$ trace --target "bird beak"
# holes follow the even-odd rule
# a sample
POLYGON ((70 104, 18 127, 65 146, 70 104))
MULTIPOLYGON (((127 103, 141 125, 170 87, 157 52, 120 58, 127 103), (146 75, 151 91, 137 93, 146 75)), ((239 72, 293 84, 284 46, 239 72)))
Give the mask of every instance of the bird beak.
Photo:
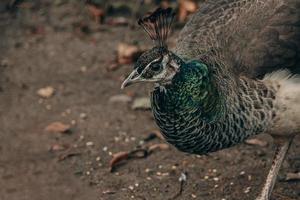
POLYGON ((123 89, 128 86, 132 84, 140 81, 140 77, 138 72, 136 71, 138 70, 134 70, 124 81, 121 86, 121 89, 123 89))

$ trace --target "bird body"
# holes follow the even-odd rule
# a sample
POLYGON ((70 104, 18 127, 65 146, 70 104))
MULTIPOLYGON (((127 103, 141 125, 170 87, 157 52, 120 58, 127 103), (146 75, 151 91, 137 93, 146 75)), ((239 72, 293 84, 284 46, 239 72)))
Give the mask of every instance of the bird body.
POLYGON ((167 141, 175 146, 182 151, 197 154, 204 154, 232 146, 240 143, 250 136, 268 131, 273 134, 283 134, 282 130, 289 128, 290 132, 284 134, 295 134, 299 132, 300 126, 299 110, 300 86, 300 78, 289 78, 289 73, 283 70, 267 76, 263 81, 254 80, 244 77, 240 77, 235 85, 235 88, 231 88, 231 96, 224 96, 215 83, 216 75, 208 66, 198 61, 191 61, 181 65, 180 70, 173 78, 172 84, 166 85, 162 90, 160 86, 155 88, 152 94, 151 100, 153 113, 157 124, 160 128, 167 141), (289 98, 287 98, 289 92, 289 98))
POLYGON ((138 21, 155 43, 155 47, 141 55, 136 64, 133 71, 123 83, 122 88, 137 82, 152 82, 156 85, 151 95, 151 103, 154 116, 156 122, 167 141, 182 151, 195 154, 205 154, 233 146, 242 142, 250 136, 265 132, 273 136, 278 146, 273 163, 262 191, 257 200, 269 200, 278 172, 295 135, 300 133, 300 77, 295 75, 284 69, 284 64, 292 71, 299 71, 300 57, 300 13, 300 3, 295 0, 220 0, 216 1, 210 1, 192 17, 181 32, 174 50, 169 50, 166 41, 174 15, 170 9, 158 9, 150 15, 138 21), (267 74, 262 80, 254 77, 263 74, 269 68, 281 70, 267 74), (289 17, 290 21, 286 21, 289 17))

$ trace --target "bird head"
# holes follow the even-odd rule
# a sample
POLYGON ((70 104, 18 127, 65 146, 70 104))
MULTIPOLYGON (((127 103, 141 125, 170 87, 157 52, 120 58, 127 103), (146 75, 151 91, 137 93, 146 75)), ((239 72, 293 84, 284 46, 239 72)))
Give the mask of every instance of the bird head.
POLYGON ((132 72, 131 73, 122 84, 121 88, 123 88, 134 83, 143 82, 154 82, 160 84, 166 84, 170 82, 179 69, 178 59, 175 54, 168 50, 166 43, 167 38, 169 34, 172 22, 175 14, 173 13, 171 8, 163 9, 159 8, 151 14, 139 20, 138 23, 147 33, 151 39, 155 42, 155 46, 151 49, 143 53, 139 58, 136 63, 132 72))

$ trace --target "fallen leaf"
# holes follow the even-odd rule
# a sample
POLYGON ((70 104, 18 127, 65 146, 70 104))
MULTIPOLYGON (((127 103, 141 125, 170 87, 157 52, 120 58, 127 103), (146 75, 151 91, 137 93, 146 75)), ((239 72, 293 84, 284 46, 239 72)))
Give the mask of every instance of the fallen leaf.
POLYGON ((153 130, 151 133, 155 134, 157 138, 162 139, 160 140, 165 140, 164 136, 163 136, 159 130, 153 130))
POLYGON ((198 8, 197 2, 196 2, 192 0, 180 0, 179 3, 179 7, 178 18, 179 22, 184 22, 189 14, 192 13, 194 13, 198 8))
POLYGON ((115 194, 117 192, 115 191, 110 190, 106 190, 101 193, 103 194, 115 194))
POLYGON ((160 140, 165 140, 160 131, 158 130, 154 130, 150 132, 145 138, 140 141, 142 145, 143 144, 149 142, 157 138, 162 139, 160 140))
POLYGON ((121 95, 116 95, 112 96, 109 98, 109 102, 114 103, 128 103, 132 101, 132 97, 129 96, 124 94, 119 94, 121 95))
POLYGON ((49 98, 53 96, 55 91, 55 89, 51 86, 46 86, 48 87, 40 88, 37 92, 37 93, 40 97, 45 98, 49 98))
POLYGON ((66 133, 70 132, 70 130, 71 126, 67 124, 65 124, 61 122, 54 122, 50 124, 45 128, 45 131, 49 132, 58 133, 66 133))
POLYGON ((80 155, 82 154, 79 152, 68 152, 66 153, 61 154, 58 158, 58 161, 62 161, 68 158, 80 155))
POLYGON ((120 64, 129 64, 136 60, 139 56, 140 54, 141 56, 142 51, 138 46, 134 45, 132 45, 124 43, 120 43, 117 48, 117 62, 120 64))
POLYGON ((109 165, 110 167, 110 172, 114 171, 116 165, 117 165, 121 162, 128 159, 129 153, 127 152, 119 152, 115 154, 114 154, 112 159, 111 160, 109 165))
POLYGON ((87 7, 90 14, 94 19, 96 23, 100 23, 103 22, 103 19, 105 15, 105 13, 103 9, 94 5, 90 4, 88 4, 87 7))
POLYGON ((151 109, 151 103, 149 98, 147 97, 140 97, 142 98, 137 98, 133 101, 132 108, 133 109, 135 110, 140 109, 144 110, 151 109))
POLYGON ((150 153, 154 152, 156 150, 165 150, 169 149, 169 145, 165 143, 162 143, 158 144, 154 144, 150 146, 149 145, 148 152, 150 153))
POLYGON ((66 144, 54 144, 50 147, 49 151, 53 151, 52 152, 56 151, 60 151, 68 149, 70 146, 66 144))
POLYGON ((119 152, 113 155, 113 157, 110 162, 109 167, 110 165, 110 172, 113 172, 118 165, 124 161, 130 160, 131 159, 135 159, 146 158, 149 154, 147 149, 136 149, 129 152, 119 152))
POLYGON ((287 173, 285 179, 285 181, 293 181, 300 180, 300 172, 296 173, 287 173))
POLYGON ((112 18, 106 21, 106 22, 108 25, 112 25, 114 26, 118 25, 122 26, 127 25, 129 24, 128 19, 124 17, 114 17, 116 18, 112 18))
POLYGON ((269 144, 267 142, 260 139, 254 138, 249 139, 245 140, 245 143, 251 145, 257 145, 263 147, 267 146, 269 144))

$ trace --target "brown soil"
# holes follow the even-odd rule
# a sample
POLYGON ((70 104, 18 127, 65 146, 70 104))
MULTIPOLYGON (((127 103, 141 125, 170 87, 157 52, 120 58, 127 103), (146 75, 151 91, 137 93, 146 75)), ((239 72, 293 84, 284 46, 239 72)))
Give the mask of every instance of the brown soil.
MULTIPOLYGON (((1 5, 0 23, 0 52, 0 113, 0 200, 45 200, 59 199, 64 200, 83 199, 124 200, 129 199, 154 200, 171 199, 179 190, 180 185, 178 178, 182 172, 188 172, 187 180, 183 187, 183 193, 176 199, 233 200, 253 200, 257 195, 271 163, 274 148, 270 137, 264 135, 259 138, 267 141, 269 145, 265 147, 251 146, 244 144, 205 156, 197 156, 184 154, 171 147, 167 150, 156 151, 146 158, 131 160, 120 166, 113 173, 109 173, 109 162, 113 153, 132 150, 153 130, 157 129, 150 111, 136 111, 131 109, 131 104, 122 102, 110 102, 109 98, 114 95, 132 93, 135 97, 147 96, 152 85, 136 85, 124 91, 120 90, 121 79, 130 72, 131 66, 125 65, 114 71, 108 71, 107 68, 115 57, 115 51, 118 43, 138 41, 142 45, 147 47, 151 44, 140 29, 107 25, 98 25, 90 19, 82 3, 77 2, 55 5, 47 2, 41 5, 21 9, 15 14, 8 14, 1 5), (60 121, 69 124, 73 123, 71 133, 58 134, 45 132, 44 128, 49 124, 56 121, 60 121), (41 99, 36 93, 37 89, 50 85, 55 88, 55 95, 48 99, 41 99), (48 151, 56 143, 71 147, 67 150, 48 151), (91 28, 88 33, 80 31, 78 27, 81 21, 91 28), (86 113, 87 119, 80 118, 80 113, 86 113), (59 157, 72 154, 59 162, 59 157)), ((293 144, 282 169, 272 197, 275 200, 289 200, 300 199, 300 183, 281 181, 286 173, 300 170, 300 142, 298 137, 293 144)), ((161 143, 158 138, 149 143, 161 143)))

